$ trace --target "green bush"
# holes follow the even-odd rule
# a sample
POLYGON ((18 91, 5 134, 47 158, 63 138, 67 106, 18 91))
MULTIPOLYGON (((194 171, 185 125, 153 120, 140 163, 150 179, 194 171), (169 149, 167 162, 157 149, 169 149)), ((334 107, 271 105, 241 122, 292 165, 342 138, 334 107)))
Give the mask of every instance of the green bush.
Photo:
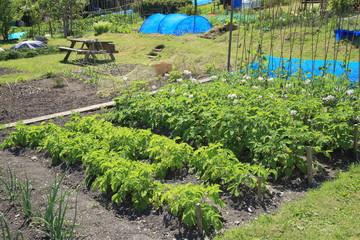
POLYGON ((189 0, 144 0, 144 1, 134 4, 134 8, 140 9, 141 15, 144 16, 146 12, 151 12, 152 9, 162 9, 167 13, 172 13, 179 12, 180 8, 187 5, 191 5, 193 1, 189 0))
POLYGON ((38 48, 34 49, 24 48, 16 50, 10 50, 2 52, 0 52, 0 61, 4 61, 13 59, 26 58, 30 58, 34 57, 38 55, 42 55, 51 54, 59 52, 58 48, 54 46, 47 46, 49 47, 38 48))
POLYGON ((95 36, 100 35, 104 33, 110 32, 109 31, 111 27, 111 23, 109 22, 103 22, 101 21, 94 24, 94 26, 95 36))
POLYGON ((357 0, 331 0, 329 1, 330 9, 333 11, 337 13, 344 13, 349 12, 354 6, 356 2, 357 4, 357 0))

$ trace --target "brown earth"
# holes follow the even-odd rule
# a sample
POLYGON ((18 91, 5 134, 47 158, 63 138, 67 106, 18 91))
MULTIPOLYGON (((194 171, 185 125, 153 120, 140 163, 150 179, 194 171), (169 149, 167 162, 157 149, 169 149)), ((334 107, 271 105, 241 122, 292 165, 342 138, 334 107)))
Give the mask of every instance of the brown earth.
MULTIPOLYGON (((128 201, 120 206, 111 203, 110 197, 90 190, 84 185, 85 171, 82 165, 70 166, 62 165, 52 166, 48 154, 27 148, 15 148, 6 150, 0 150, 0 172, 5 179, 8 174, 8 169, 12 169, 21 180, 27 175, 33 188, 32 200, 34 207, 37 211, 42 212, 46 206, 45 199, 52 181, 58 173, 65 173, 63 185, 63 190, 71 190, 68 219, 72 219, 77 207, 77 215, 76 222, 78 226, 76 239, 133 239, 137 240, 158 239, 201 239, 195 229, 184 226, 178 218, 169 213, 165 209, 157 210, 150 208, 142 212, 135 212, 128 201)), ((54 87, 54 79, 41 79, 27 82, 23 82, 4 84, 0 88, 0 124, 26 119, 109 101, 113 96, 102 98, 97 96, 93 85, 67 78, 63 87, 54 87)), ((225 229, 240 225, 256 217, 261 213, 276 211, 282 203, 305 195, 307 189, 304 176, 294 178, 271 184, 269 192, 262 201, 257 200, 255 192, 244 192, 242 196, 235 198, 228 193, 224 192, 222 198, 228 206, 221 210, 225 229)), ((4 191, 0 189, 0 209, 5 216, 13 232, 21 231, 26 239, 48 239, 39 231, 43 227, 34 221, 29 225, 24 225, 24 215, 19 204, 12 205, 6 200, 1 200, 5 195, 4 191)), ((194 175, 186 175, 169 181, 176 184, 200 183, 194 175)), ((316 174, 316 180, 320 182, 330 178, 334 172, 333 166, 323 165, 327 167, 325 174, 316 174)), ((347 153, 338 152, 333 161, 341 164, 348 161, 347 153)), ((12 129, 0 130, 0 143, 11 133, 12 129)), ((55 123, 62 124, 67 121, 67 117, 53 120, 55 123)), ((335 172, 340 168, 336 167, 335 172)))

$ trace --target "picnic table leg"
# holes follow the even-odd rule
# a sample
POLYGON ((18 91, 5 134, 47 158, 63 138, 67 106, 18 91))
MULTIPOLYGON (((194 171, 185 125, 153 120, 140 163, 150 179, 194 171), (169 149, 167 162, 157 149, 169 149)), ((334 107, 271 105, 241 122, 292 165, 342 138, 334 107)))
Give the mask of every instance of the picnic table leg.
MULTIPOLYGON (((71 51, 68 51, 63 60, 65 63, 67 61, 71 53, 71 51)), ((74 48, 76 42, 71 42, 70 48, 74 48)))
POLYGON ((109 53, 109 57, 110 56, 112 61, 115 61, 115 57, 114 57, 113 53, 109 53))

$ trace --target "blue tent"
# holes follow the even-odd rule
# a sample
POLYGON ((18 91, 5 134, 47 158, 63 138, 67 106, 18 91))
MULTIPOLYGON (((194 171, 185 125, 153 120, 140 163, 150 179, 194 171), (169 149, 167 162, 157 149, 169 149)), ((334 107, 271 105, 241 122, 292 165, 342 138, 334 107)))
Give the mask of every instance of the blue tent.
POLYGON ((154 14, 146 19, 142 25, 140 29, 140 33, 152 33, 169 34, 173 34, 177 36, 181 36, 182 34, 191 33, 201 33, 206 31, 212 28, 211 24, 206 18, 199 16, 189 16, 182 14, 171 14, 167 15, 161 14, 154 14))
POLYGON ((205 32, 210 29, 212 28, 212 27, 209 21, 205 18, 201 16, 192 16, 186 18, 179 23, 176 27, 173 33, 173 34, 177 36, 181 36, 182 34, 191 33, 200 33, 205 32))
POLYGON ((159 14, 156 14, 152 15, 145 20, 142 25, 140 29, 140 32, 143 33, 159 33, 159 30, 158 30, 160 22, 161 22, 166 15, 158 13, 159 14))
MULTIPOLYGON (((299 70, 309 78, 313 76, 319 76, 330 73, 335 75, 339 77, 342 75, 346 74, 350 81, 354 83, 358 82, 359 74, 359 62, 350 62, 346 65, 343 61, 327 60, 328 61, 320 60, 304 60, 296 59, 282 58, 270 56, 266 56, 265 69, 264 71, 268 73, 270 77, 276 77, 278 73, 282 74, 293 75, 299 71, 299 70)), ((259 69, 259 63, 257 62, 250 66, 250 68, 255 69, 259 69)))
POLYGON ((351 38, 360 36, 360 31, 352 31, 340 29, 336 29, 338 30, 334 30, 334 32, 336 35, 336 39, 337 41, 341 40, 342 37, 346 37, 351 38))
POLYGON ((188 17, 187 15, 181 14, 168 14, 170 15, 166 15, 159 24, 158 30, 160 34, 173 34, 174 31, 177 26, 180 22, 188 17))

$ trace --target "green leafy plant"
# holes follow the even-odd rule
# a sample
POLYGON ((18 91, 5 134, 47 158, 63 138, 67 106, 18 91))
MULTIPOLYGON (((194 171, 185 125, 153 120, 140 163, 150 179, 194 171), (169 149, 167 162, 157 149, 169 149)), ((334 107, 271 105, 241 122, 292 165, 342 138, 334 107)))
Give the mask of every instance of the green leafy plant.
POLYGON ((101 22, 94 23, 93 28, 94 26, 95 36, 100 35, 104 33, 106 33, 110 31, 111 27, 111 23, 107 22, 105 22, 99 21, 101 22))

